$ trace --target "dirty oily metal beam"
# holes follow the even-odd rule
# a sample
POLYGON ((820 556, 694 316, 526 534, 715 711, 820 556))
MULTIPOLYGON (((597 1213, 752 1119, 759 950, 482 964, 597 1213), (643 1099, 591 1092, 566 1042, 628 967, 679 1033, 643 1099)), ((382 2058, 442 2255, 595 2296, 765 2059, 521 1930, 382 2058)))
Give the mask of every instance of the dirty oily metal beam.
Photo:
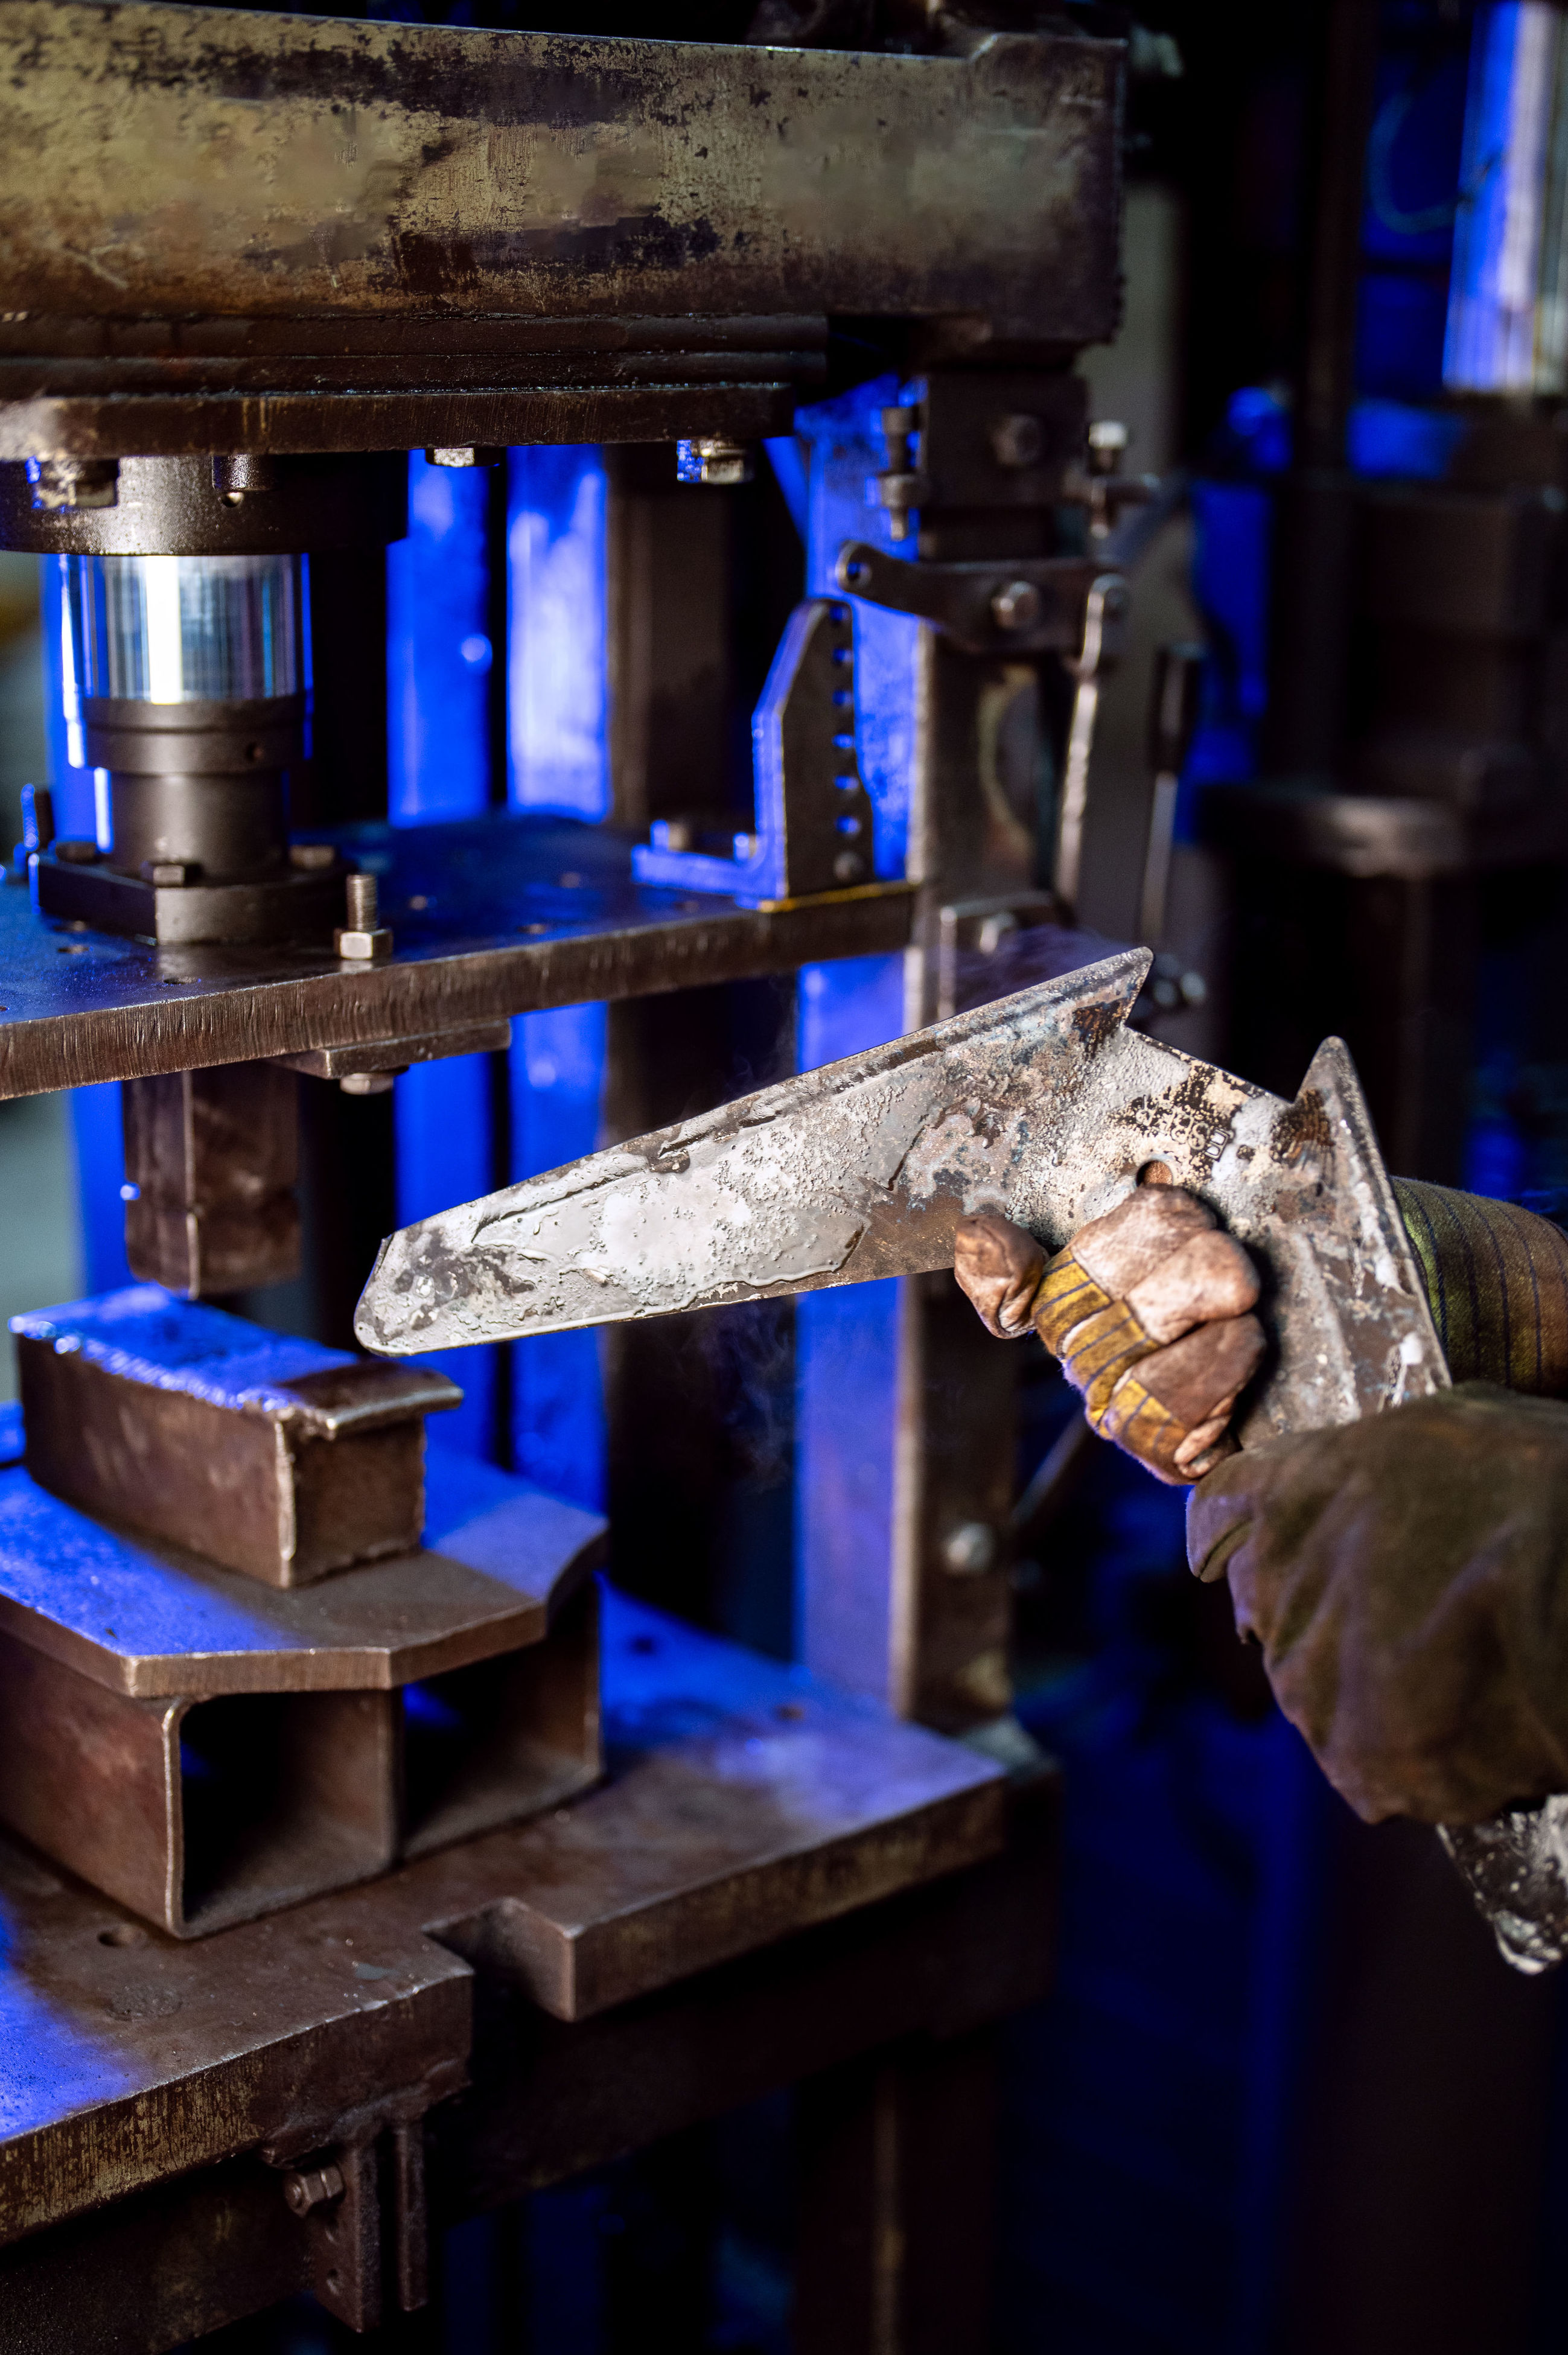
POLYGON ((0 335, 0 452, 43 455, 48 433, 104 435, 101 397, 229 396, 222 448, 266 445, 274 396, 385 404, 385 432, 404 394, 635 386, 638 346, 660 353, 659 382, 701 393, 721 376, 787 386, 819 375, 826 315, 963 319, 969 342, 1073 346, 1106 337, 1115 327, 1122 46, 1077 37, 980 36, 969 56, 923 57, 585 38, 137 4, 110 8, 63 0, 9 0, 0 14, 0 266, 9 314, 0 335), (332 322, 383 329, 350 352, 333 350, 332 322), (668 320, 679 317, 696 365, 669 349, 668 320), (253 349, 234 321, 266 323, 253 349), (754 336, 725 332, 725 318, 754 323, 754 336))
POLYGON ((1275 1354, 1241 1420, 1243 1438, 1333 1423, 1445 1384, 1445 1363, 1348 1053, 1338 1040, 1320 1049, 1293 1104, 1129 1028, 1126 1020, 1149 966, 1139 949, 419 1223, 388 1240, 360 1303, 356 1329, 367 1347, 392 1353, 459 1346, 952 1266, 955 1222, 965 1210, 1000 1209, 1056 1249, 1084 1221, 1114 1208, 1152 1163, 1200 1194, 1264 1263, 1275 1354))

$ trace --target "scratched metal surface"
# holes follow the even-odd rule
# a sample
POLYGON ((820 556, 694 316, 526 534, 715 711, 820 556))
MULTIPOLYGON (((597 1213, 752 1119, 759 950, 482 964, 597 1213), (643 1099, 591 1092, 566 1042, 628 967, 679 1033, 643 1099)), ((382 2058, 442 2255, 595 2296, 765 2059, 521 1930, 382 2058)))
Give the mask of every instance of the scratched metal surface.
POLYGON ((1080 344, 1108 336, 1116 325, 1121 46, 1081 37, 982 37, 972 57, 924 57, 613 40, 157 5, 10 0, 0 14, 0 267, 10 313, 87 318, 311 314, 367 318, 816 314, 991 315, 994 335, 1080 344))
POLYGON ((427 1451, 427 1550, 339 1572, 305 1589, 276 1590, 176 1547, 112 1529, 39 1487, 20 1465, 0 1472, 0 1628, 113 1690, 142 1699, 183 1695, 204 1699, 234 1693, 388 1689, 541 1640, 552 1613, 603 1558, 604 1520, 514 1477, 433 1446, 427 1451))
POLYGON ((165 948, 50 923, 37 917, 24 890, 0 886, 0 1099, 92 1082, 429 1034, 543 1007, 746 978, 820 959, 899 949, 909 938, 911 897, 898 889, 870 897, 848 893, 772 911, 633 883, 629 837, 571 820, 501 815, 402 829, 364 825, 334 835, 352 857, 379 874, 382 913, 394 931, 393 957, 372 967, 340 965, 327 943, 275 949, 165 948))
POLYGON ((648 1316, 951 1265, 955 1220, 966 1209, 1002 1208, 1053 1249, 1123 1198, 1151 1160, 1201 1195, 1263 1263, 1272 1354, 1241 1421, 1243 1440, 1340 1422, 1445 1384, 1445 1364, 1349 1056, 1336 1041, 1321 1050, 1292 1104, 1126 1028, 1149 958, 1135 951, 424 1221, 389 1240, 361 1300, 357 1328, 367 1347, 385 1351, 421 1350, 648 1316))

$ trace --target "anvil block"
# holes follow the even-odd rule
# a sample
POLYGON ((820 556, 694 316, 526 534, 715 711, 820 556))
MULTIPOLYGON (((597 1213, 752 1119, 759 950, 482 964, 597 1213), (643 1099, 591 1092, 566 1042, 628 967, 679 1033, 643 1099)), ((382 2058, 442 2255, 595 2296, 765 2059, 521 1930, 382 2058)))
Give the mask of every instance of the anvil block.
POLYGON ((457 1404, 462 1394, 446 1378, 422 1368, 391 1366, 269 1332, 220 1311, 143 1285, 14 1318, 29 1470, 41 1486, 85 1509, 173 1542, 274 1587, 299 1587, 347 1566, 408 1551, 418 1545, 424 1517, 423 1414, 457 1404))

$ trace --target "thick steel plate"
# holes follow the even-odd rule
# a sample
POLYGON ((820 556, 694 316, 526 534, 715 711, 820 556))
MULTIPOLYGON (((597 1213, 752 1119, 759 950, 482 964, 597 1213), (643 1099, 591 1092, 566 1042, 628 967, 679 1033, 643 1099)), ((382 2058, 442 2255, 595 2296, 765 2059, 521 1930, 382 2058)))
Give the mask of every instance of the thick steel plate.
POLYGON ((379 873, 382 918, 394 931, 394 955, 376 966, 339 964, 329 944, 269 949, 165 948, 68 929, 39 920, 21 889, 0 887, 0 1098, 203 1066, 415 1038, 434 1034, 543 1007, 750 977, 813 961, 902 948, 910 936, 910 896, 848 892, 768 911, 632 882, 629 837, 573 820, 502 815, 408 828, 364 826, 333 836, 357 862, 379 873))

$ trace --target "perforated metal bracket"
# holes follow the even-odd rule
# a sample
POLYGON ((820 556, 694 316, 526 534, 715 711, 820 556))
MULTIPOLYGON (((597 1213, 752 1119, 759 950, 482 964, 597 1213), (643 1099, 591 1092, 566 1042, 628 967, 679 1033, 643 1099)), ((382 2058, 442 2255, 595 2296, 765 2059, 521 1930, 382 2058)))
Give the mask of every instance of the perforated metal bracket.
POLYGON ((856 751, 853 613, 842 600, 811 600, 798 606, 789 619, 753 719, 755 831, 732 834, 729 853, 697 848, 698 823, 666 822, 632 856, 636 880, 694 891, 721 892, 763 907, 829 892, 876 887, 872 805, 859 773, 856 751))

